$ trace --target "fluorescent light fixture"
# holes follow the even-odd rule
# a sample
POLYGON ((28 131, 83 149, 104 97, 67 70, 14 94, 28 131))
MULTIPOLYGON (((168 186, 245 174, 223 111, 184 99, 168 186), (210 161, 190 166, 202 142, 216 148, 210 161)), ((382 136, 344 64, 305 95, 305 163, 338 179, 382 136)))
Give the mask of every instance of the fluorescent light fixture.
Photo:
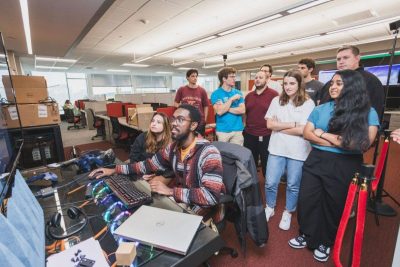
POLYGON ((0 58, 5 58, 5 54, 0 54, 0 58))
POLYGON ((153 58, 153 56, 149 56, 138 60, 135 60, 135 63, 139 63, 149 59, 153 58))
POLYGON ((36 65, 35 68, 40 69, 53 69, 62 70, 66 70, 70 68, 66 67, 52 66, 46 66, 36 65))
POLYGON ((295 8, 287 10, 288 13, 291 14, 307 9, 312 7, 328 2, 333 0, 316 0, 318 1, 313 1, 299 6, 295 8))
POLYGON ((49 57, 39 57, 37 56, 35 57, 36 61, 40 61, 57 62, 74 63, 78 60, 72 59, 55 58, 49 57))
POLYGON ((233 51, 235 52, 227 53, 230 55, 239 54, 248 52, 261 49, 266 47, 262 46, 258 46, 260 47, 255 47, 242 50, 238 51, 233 51))
POLYGON ((400 18, 400 16, 396 16, 398 17, 394 17, 386 19, 376 21, 368 23, 366 23, 358 25, 345 28, 332 31, 325 33, 328 35, 343 32, 360 28, 362 28, 378 24, 383 23, 390 22, 399 18, 400 18))
POLYGON ((236 32, 244 29, 258 25, 272 20, 277 19, 283 16, 283 15, 279 13, 274 15, 248 23, 237 27, 235 28, 230 29, 226 31, 221 32, 216 35, 221 36, 222 36, 236 32))
POLYGON ((178 62, 171 65, 175 66, 178 66, 194 62, 194 60, 187 60, 186 61, 178 62))
POLYGON ((221 64, 210 65, 208 66, 203 66, 203 69, 207 69, 211 68, 222 67, 225 65, 221 63, 221 64))
POLYGON ((149 65, 143 64, 127 63, 125 63, 120 66, 133 67, 138 67, 140 68, 149 67, 149 65))
POLYGON ((29 16, 28 5, 27 0, 19 0, 20 4, 22 17, 24 29, 26 41, 27 46, 28 54, 32 54, 32 49, 31 36, 30 27, 29 16))
POLYGON ((177 48, 172 48, 172 49, 158 53, 153 55, 153 57, 155 57, 170 53, 175 51, 179 49, 177 48))
POLYGON ((186 67, 179 67, 178 70, 188 70, 192 68, 186 67))
POLYGON ((199 73, 198 76, 207 76, 207 74, 199 73))
POLYGON ((1 63, 0 62, 0 67, 7 67, 7 64, 1 63))
POLYGON ((211 35, 213 36, 209 36, 192 42, 179 46, 177 47, 180 49, 184 48, 200 43, 214 39, 218 37, 217 35, 211 35))
POLYGON ((124 73, 129 72, 129 70, 117 69, 108 69, 105 71, 112 72, 123 72, 124 73))
POLYGON ((286 44, 293 43, 305 40, 314 38, 322 36, 321 34, 315 34, 317 35, 308 36, 299 38, 286 41, 278 42, 279 43, 274 43, 266 45, 266 47, 268 47, 280 45, 286 44))
POLYGON ((173 74, 173 72, 161 71, 159 71, 155 73, 159 74, 173 74))

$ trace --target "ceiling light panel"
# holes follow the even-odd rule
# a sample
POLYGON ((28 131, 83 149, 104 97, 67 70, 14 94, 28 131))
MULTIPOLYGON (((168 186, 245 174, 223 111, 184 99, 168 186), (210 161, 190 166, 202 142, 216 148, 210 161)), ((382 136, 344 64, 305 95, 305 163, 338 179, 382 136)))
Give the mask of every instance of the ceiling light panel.
POLYGON ((35 68, 38 69, 47 69, 62 70, 66 70, 70 68, 66 67, 52 66, 51 66, 36 65, 35 68))
POLYGON ((129 63, 125 63, 120 66, 131 67, 137 67, 142 68, 149 67, 149 65, 145 64, 141 64, 129 63))
POLYGON ((316 0, 299 6, 298 7, 287 10, 288 13, 291 14, 308 9, 312 7, 314 7, 321 4, 332 1, 333 0, 316 0))
POLYGON ((56 62, 73 63, 74 63, 78 60, 74 59, 69 59, 57 58, 45 57, 35 56, 35 60, 38 61, 56 62))

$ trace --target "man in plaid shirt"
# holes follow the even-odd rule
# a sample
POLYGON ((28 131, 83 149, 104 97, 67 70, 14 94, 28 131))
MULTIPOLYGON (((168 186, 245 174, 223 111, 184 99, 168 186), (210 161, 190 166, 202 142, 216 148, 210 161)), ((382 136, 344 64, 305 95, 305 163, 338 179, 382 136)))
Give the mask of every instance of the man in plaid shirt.
POLYGON ((176 202, 185 204, 193 211, 197 214, 203 216, 206 221, 211 215, 215 223, 219 222, 223 217, 224 210, 222 205, 218 205, 220 194, 226 191, 222 179, 222 162, 220 153, 216 147, 196 134, 196 130, 201 120, 201 115, 195 107, 185 104, 178 107, 171 118, 172 136, 174 142, 165 148, 156 153, 151 159, 133 164, 118 165, 115 169, 111 169, 101 168, 93 171, 89 176, 99 178, 117 173, 122 174, 148 174, 160 170, 172 169, 175 174, 175 187, 169 187, 159 180, 148 180, 152 191, 160 194, 173 197, 176 202))

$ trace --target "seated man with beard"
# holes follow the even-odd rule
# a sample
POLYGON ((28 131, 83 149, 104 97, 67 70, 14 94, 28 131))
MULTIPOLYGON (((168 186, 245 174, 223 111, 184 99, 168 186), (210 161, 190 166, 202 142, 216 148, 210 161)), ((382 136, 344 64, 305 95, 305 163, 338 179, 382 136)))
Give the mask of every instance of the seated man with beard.
POLYGON ((222 162, 220 153, 217 148, 206 140, 196 135, 196 130, 201 120, 201 116, 198 109, 190 105, 184 104, 177 108, 171 119, 171 131, 173 142, 165 148, 158 151, 152 158, 139 162, 131 164, 117 165, 115 169, 110 169, 102 168, 94 170, 89 176, 99 178, 105 176, 109 176, 115 173, 128 175, 133 174, 148 174, 159 170, 163 171, 171 168, 175 174, 175 186, 171 188, 159 181, 149 181, 152 192, 172 197, 178 203, 182 203, 198 215, 203 216, 204 222, 211 217, 215 223, 222 220, 224 211, 223 206, 218 204, 220 195, 225 189, 222 178, 222 162))

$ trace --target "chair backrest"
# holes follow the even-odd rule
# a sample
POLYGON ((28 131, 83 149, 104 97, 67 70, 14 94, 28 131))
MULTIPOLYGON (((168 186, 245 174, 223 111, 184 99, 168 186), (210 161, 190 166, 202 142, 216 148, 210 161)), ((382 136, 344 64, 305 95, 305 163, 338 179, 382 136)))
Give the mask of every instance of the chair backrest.
POLYGON ((156 111, 156 112, 163 113, 169 117, 170 118, 172 117, 174 112, 175 112, 176 108, 177 107, 168 106, 170 107, 166 107, 158 108, 156 111))
POLYGON ((94 128, 98 128, 103 125, 103 120, 96 117, 94 112, 92 108, 88 108, 86 109, 87 113, 88 119, 91 118, 92 118, 93 122, 93 126, 94 128))
POLYGON ((118 117, 110 117, 110 119, 112 126, 112 132, 116 134, 120 134, 121 128, 120 130, 120 125, 118 119, 118 117))
POLYGON ((73 109, 64 109, 64 112, 66 120, 69 123, 74 123, 74 114, 73 109))
POLYGON ((206 119, 206 124, 211 124, 215 123, 215 112, 213 106, 210 104, 208 107, 208 115, 206 119))

